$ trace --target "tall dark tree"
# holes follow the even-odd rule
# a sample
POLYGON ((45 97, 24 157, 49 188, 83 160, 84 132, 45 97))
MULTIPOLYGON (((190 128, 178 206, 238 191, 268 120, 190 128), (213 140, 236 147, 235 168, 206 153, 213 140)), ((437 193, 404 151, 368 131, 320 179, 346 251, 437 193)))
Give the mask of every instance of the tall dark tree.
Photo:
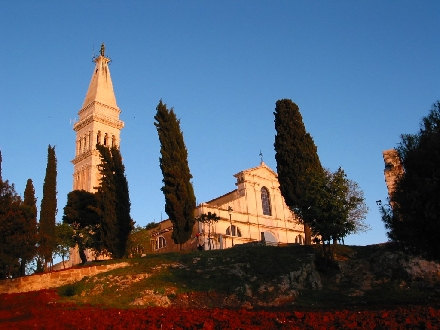
MULTIPOLYGON (((79 254, 83 264, 88 261, 85 253, 85 249, 92 249, 99 253, 101 249, 101 243, 99 225, 100 227, 100 217, 96 211, 97 205, 97 198, 95 194, 82 190, 75 190, 68 193, 66 205, 63 210, 63 223, 70 225, 73 231, 73 238, 78 247, 79 254)), ((63 235, 66 231, 62 228, 63 235)))
POLYGON ((19 275, 20 262, 19 262, 21 246, 23 242, 21 235, 24 228, 24 222, 22 211, 20 207, 21 201, 20 196, 16 193, 13 183, 12 185, 6 180, 4 181, 0 180, 0 278, 8 277, 11 275, 19 275))
POLYGON ((26 264, 30 262, 34 258, 36 254, 37 238, 38 233, 37 230, 37 208, 36 204, 37 200, 35 197, 35 191, 32 180, 28 178, 26 185, 22 207, 25 212, 26 223, 23 234, 24 234, 25 238, 23 249, 23 253, 21 257, 21 275, 25 276, 25 270, 26 264))
POLYGON ((48 149, 48 158, 46 172, 43 187, 43 196, 40 211, 39 234, 39 241, 40 256, 45 259, 46 266, 52 262, 52 255, 55 248, 56 241, 55 240, 55 224, 57 209, 56 185, 57 171, 57 162, 55 152, 55 146, 51 147, 49 144, 48 149))
POLYGON ((123 258, 126 252, 127 241, 130 233, 134 226, 134 223, 130 215, 130 211, 131 205, 129 195, 128 183, 125 176, 125 169, 119 149, 115 146, 110 148, 98 144, 97 148, 100 153, 101 163, 98 167, 101 175, 100 184, 98 188, 97 197, 98 200, 97 207, 100 217, 100 224, 101 240, 104 248, 115 258, 123 258))
POLYGON ((275 116, 275 125, 276 133, 274 146, 276 152, 275 157, 277 164, 277 169, 280 186, 280 190, 288 207, 295 213, 300 216, 305 225, 306 245, 311 243, 310 231, 308 227, 308 223, 315 221, 315 216, 309 212, 313 202, 310 198, 311 194, 307 191, 311 188, 311 177, 322 179, 324 172, 317 153, 317 149, 311 136, 306 130, 298 106, 289 99, 277 100, 274 114, 275 116))
POLYGON ((35 230, 30 229, 29 225, 35 215, 31 212, 31 208, 23 203, 20 197, 16 192, 13 184, 10 185, 8 181, 4 181, 0 180, 0 277, 11 276, 15 277, 24 275, 25 264, 32 259, 36 253, 36 249, 35 230))
POLYGON ((178 120, 172 107, 169 111, 164 103, 160 99, 155 117, 156 122, 154 124, 157 130, 161 147, 160 167, 163 175, 163 186, 161 189, 165 197, 165 210, 170 219, 173 224, 173 232, 172 237, 175 243, 181 245, 190 239, 195 222, 194 211, 196 205, 196 201, 193 188, 191 181, 192 176, 188 164, 188 153, 184 143, 183 134, 180 128, 180 120, 178 120))
POLYGON ((433 258, 440 259, 440 152, 440 101, 436 101, 428 115, 422 119, 418 134, 403 134, 397 149, 399 153, 404 170, 403 174, 397 181, 394 192, 390 198, 390 205, 382 207, 382 217, 388 231, 387 235, 391 240, 410 252, 422 253, 433 258))

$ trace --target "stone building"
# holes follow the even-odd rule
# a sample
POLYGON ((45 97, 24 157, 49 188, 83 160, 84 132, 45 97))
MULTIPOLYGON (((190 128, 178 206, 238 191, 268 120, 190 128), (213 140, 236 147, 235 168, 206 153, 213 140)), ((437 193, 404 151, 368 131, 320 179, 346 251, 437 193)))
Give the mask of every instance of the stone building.
POLYGON ((99 184, 99 171, 97 165, 101 164, 99 153, 96 147, 97 143, 107 146, 119 146, 120 142, 120 132, 124 124, 119 118, 121 111, 117 105, 112 83, 109 67, 110 59, 105 56, 104 43, 101 47, 100 55, 94 58, 95 66, 87 93, 82 108, 78 111, 79 119, 73 127, 76 133, 76 144, 75 157, 72 161, 74 166, 73 181, 73 190, 85 190, 90 192, 94 192, 99 184))
MULTIPOLYGON (((280 192, 277 174, 262 161, 259 166, 242 171, 234 175, 236 179, 236 189, 212 200, 198 205, 195 210, 195 218, 200 217, 201 214, 214 213, 221 219, 211 225, 196 222, 192 237, 188 243, 186 249, 191 250, 199 246, 206 250, 213 249, 223 249, 232 247, 233 245, 254 242, 262 242, 267 245, 272 245, 292 243, 304 244, 304 226, 299 223, 297 217, 289 210, 280 192)), ((151 247, 152 251, 161 252, 170 251, 176 248, 171 238, 172 224, 167 220, 160 223, 160 227, 152 232, 151 247)))
MULTIPOLYGON (((79 120, 73 124, 73 128, 76 133, 76 140, 75 157, 72 161, 74 166, 73 181, 73 190, 85 190, 89 192, 95 192, 99 184, 99 173, 98 166, 101 162, 99 152, 96 148, 96 144, 100 144, 111 147, 120 145, 120 133, 125 124, 119 118, 121 111, 117 105, 109 68, 110 59, 105 56, 105 48, 103 43, 98 57, 94 57, 95 66, 89 86, 82 107, 78 112, 79 120)), ((81 262, 77 248, 73 248, 70 253, 70 258, 69 262, 70 266, 81 262)), ((93 260, 94 258, 92 251, 88 250, 86 254, 88 260, 93 260)))
POLYGON ((384 160, 385 166, 384 172, 385 180, 388 191, 388 195, 391 197, 392 193, 395 191, 395 187, 397 179, 404 173, 404 170, 397 150, 393 149, 389 149, 382 152, 384 160))

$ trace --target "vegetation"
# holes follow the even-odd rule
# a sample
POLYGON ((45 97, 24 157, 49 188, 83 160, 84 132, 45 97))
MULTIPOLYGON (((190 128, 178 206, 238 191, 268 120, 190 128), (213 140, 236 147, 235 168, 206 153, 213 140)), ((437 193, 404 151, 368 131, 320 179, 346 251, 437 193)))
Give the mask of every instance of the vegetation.
MULTIPOLYGON (((267 246, 239 246, 225 250, 197 251, 181 253, 150 254, 142 258, 126 259, 132 266, 117 269, 88 278, 61 288, 59 292, 65 296, 68 301, 84 304, 121 308, 126 308, 142 295, 165 297, 175 306, 194 306, 205 308, 220 308, 230 306, 224 303, 235 299, 237 308, 250 303, 256 308, 265 308, 257 304, 272 302, 281 297, 286 297, 286 293, 299 284, 292 280, 284 281, 294 274, 301 274, 302 279, 311 275, 305 271, 313 261, 313 255, 319 250, 319 246, 308 246, 293 245, 279 247, 267 246)), ((389 307, 394 305, 417 304, 440 304, 440 296, 438 291, 425 287, 417 281, 412 284, 399 266, 390 265, 386 270, 380 262, 389 262, 392 251, 387 245, 366 246, 334 246, 337 258, 347 265, 344 270, 320 268, 318 274, 323 288, 306 286, 299 288, 294 300, 296 310, 318 308, 334 309, 352 307, 389 307), (352 265, 367 267, 372 273, 359 272, 352 265), (373 285, 365 289, 364 279, 369 279, 373 285)), ((291 302, 280 306, 291 309, 291 302)), ((99 264, 111 263, 115 261, 104 261, 99 264)), ((440 289, 438 282, 434 288, 440 289)), ((152 306, 147 303, 145 307, 152 306)))
POLYGON ((154 124, 157 130, 161 147, 160 167, 163 175, 163 186, 161 189, 165 197, 165 210, 170 219, 173 224, 173 232, 172 237, 175 243, 181 245, 190 239, 195 222, 194 215, 194 210, 196 206, 196 201, 193 188, 191 181, 192 176, 189 169, 188 162, 188 154, 184 143, 183 134, 180 128, 180 120, 178 120, 172 108, 168 110, 165 103, 164 105, 160 99, 155 117, 156 122, 154 124))
MULTIPOLYGON (((130 257, 139 257, 148 252, 149 251, 151 235, 148 228, 143 228, 137 225, 131 232, 128 239, 127 246, 127 255, 130 257)), ((153 228, 157 227, 157 223, 153 228)), ((145 227, 149 227, 148 225, 145 227)))
POLYGON ((207 214, 204 213, 199 216, 199 217, 195 219, 200 222, 208 225, 208 242, 209 250, 211 250, 211 225, 219 221, 220 219, 220 217, 216 215, 216 213, 207 212, 209 213, 207 214))
POLYGON ((55 146, 51 147, 49 144, 48 149, 48 156, 46 172, 43 187, 43 196, 40 211, 39 234, 39 249, 40 257, 44 259, 46 270, 49 263, 52 263, 52 255, 55 248, 55 219, 57 211, 56 183, 57 175, 57 163, 55 153, 55 146))
POLYGON ((23 207, 21 199, 15 190, 14 185, 10 185, 8 181, 4 181, 0 180, 0 277, 3 278, 12 276, 16 277, 22 275, 21 266, 21 260, 27 258, 23 256, 28 256, 29 246, 26 241, 27 237, 26 225, 30 217, 29 208, 23 207))
POLYGON ((23 277, 25 275, 26 265, 32 262, 37 253, 38 228, 37 225, 37 208, 36 204, 37 200, 35 197, 35 191, 32 180, 28 178, 26 185, 22 207, 25 211, 26 214, 25 219, 24 230, 23 234, 24 236, 23 253, 21 257, 20 273, 23 277))
POLYGON ((398 179, 395 190, 390 199, 390 204, 382 207, 382 218, 388 231, 388 238, 405 250, 425 254, 433 258, 440 259, 440 152, 440 101, 436 101, 428 115, 422 119, 418 134, 403 134, 397 149, 399 153, 404 170, 403 175, 398 179))
POLYGON ((100 222, 100 218, 96 210, 97 206, 97 199, 95 194, 82 190, 75 190, 68 193, 66 206, 64 207, 63 222, 71 226, 74 241, 78 246, 79 253, 82 263, 88 262, 84 250, 87 249, 94 249, 98 254, 101 249, 101 243, 99 226, 100 222))
POLYGON ((310 216, 306 211, 310 208, 313 202, 308 197, 312 195, 307 191, 314 188, 309 183, 317 181, 310 178, 318 178, 324 174, 317 152, 317 148, 310 134, 306 132, 298 106, 289 99, 277 100, 274 114, 275 116, 275 125, 276 133, 274 146, 276 152, 275 157, 277 164, 277 170, 280 186, 280 190, 288 207, 305 222, 306 244, 311 244, 311 239, 309 230, 307 226, 315 220, 314 214, 310 216))
POLYGON ((309 222, 312 233, 315 237, 315 242, 322 242, 323 246, 323 251, 325 259, 332 259, 332 253, 330 247, 331 241, 343 240, 345 236, 355 232, 364 231, 370 228, 363 222, 366 216, 367 210, 364 200, 363 193, 358 187, 356 183, 348 179, 344 171, 340 167, 336 172, 324 171, 325 175, 317 178, 312 184, 316 191, 310 190, 311 196, 308 198, 313 202, 311 207, 306 211, 314 221, 309 222), (317 180, 322 178, 322 182, 317 180))
POLYGON ((96 210, 100 217, 100 231, 102 246, 116 259, 126 256, 126 248, 128 237, 134 225, 130 215, 130 211, 131 205, 129 195, 128 183, 125 176, 125 169, 119 149, 115 146, 110 148, 103 145, 98 144, 97 148, 100 153, 101 163, 98 167, 101 175, 100 181, 100 185, 96 194, 97 198, 97 206, 96 210))
POLYGON ((63 267, 65 267, 65 259, 68 255, 71 248, 75 247, 76 243, 74 236, 74 231, 71 226, 65 223, 56 223, 56 242, 54 254, 62 258, 63 267))
POLYGON ((298 106, 290 100, 284 99, 276 102, 275 114, 275 126, 277 133, 274 146, 276 153, 277 169, 281 192, 288 206, 300 219, 305 224, 306 244, 310 244, 308 230, 315 236, 315 241, 323 243, 323 252, 326 259, 331 259, 330 242, 339 240, 352 233, 367 230, 368 226, 364 222, 367 210, 364 200, 363 193, 355 182, 347 179, 345 172, 340 168, 334 173, 323 169, 317 154, 317 149, 310 134, 306 132, 298 106))
POLYGON ((155 222, 151 222, 149 223, 145 226, 146 231, 147 230, 151 230, 157 228, 159 225, 160 224, 155 222))

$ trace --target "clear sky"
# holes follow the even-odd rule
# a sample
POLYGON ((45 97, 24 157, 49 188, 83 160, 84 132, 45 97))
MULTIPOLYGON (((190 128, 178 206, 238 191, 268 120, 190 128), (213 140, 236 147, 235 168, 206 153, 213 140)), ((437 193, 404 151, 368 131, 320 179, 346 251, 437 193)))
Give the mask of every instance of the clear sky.
POLYGON ((55 145, 58 164, 58 222, 62 216, 67 194, 72 188, 73 159, 75 151, 75 134, 72 123, 81 107, 93 72, 92 55, 98 54, 101 43, 105 42, 107 55, 113 60, 110 69, 117 101, 125 126, 121 134, 121 148, 129 184, 133 218, 140 226, 165 219, 162 175, 159 167, 160 147, 153 119, 160 99, 175 111, 180 120, 189 157, 189 163, 198 204, 235 190, 235 173, 260 164, 260 149, 266 164, 276 171, 273 146, 275 133, 273 112, 277 99, 289 98, 299 105, 307 131, 314 137, 322 165, 332 170, 342 167, 364 192, 369 210, 367 222, 372 228, 368 233, 348 236, 347 244, 364 245, 384 242, 388 239, 375 200, 386 200, 387 192, 384 180, 382 151, 396 146, 402 133, 416 133, 420 120, 440 97, 440 1, 252 1, 0 1, 0 146, 3 157, 3 178, 15 184, 17 190, 22 196, 28 177, 33 180, 40 206, 47 159, 47 145, 55 145))

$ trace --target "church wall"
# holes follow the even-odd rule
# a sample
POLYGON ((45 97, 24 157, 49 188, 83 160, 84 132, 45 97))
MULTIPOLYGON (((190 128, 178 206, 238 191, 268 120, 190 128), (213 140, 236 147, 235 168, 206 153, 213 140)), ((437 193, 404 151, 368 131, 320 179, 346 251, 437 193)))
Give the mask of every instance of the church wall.
MULTIPOLYGON (((200 204, 195 211, 196 218, 203 213, 215 213, 221 219, 211 227, 212 245, 216 248, 226 248, 231 247, 233 238, 235 245, 255 241, 260 241, 263 233, 273 241, 273 237, 280 243, 304 243, 304 226, 299 224, 296 218, 286 205, 279 189, 279 185, 276 174, 263 163, 258 167, 243 171, 235 175, 237 179, 237 190, 231 192, 207 203, 200 204), (268 190, 270 205, 270 215, 263 214, 263 206, 261 190, 264 186, 268 190), (230 225, 240 228, 241 237, 231 236, 230 225), (229 216, 228 210, 230 206, 233 210, 229 216)), ((207 248, 208 234, 208 225, 199 223, 199 229, 205 242, 205 248, 207 248)))

